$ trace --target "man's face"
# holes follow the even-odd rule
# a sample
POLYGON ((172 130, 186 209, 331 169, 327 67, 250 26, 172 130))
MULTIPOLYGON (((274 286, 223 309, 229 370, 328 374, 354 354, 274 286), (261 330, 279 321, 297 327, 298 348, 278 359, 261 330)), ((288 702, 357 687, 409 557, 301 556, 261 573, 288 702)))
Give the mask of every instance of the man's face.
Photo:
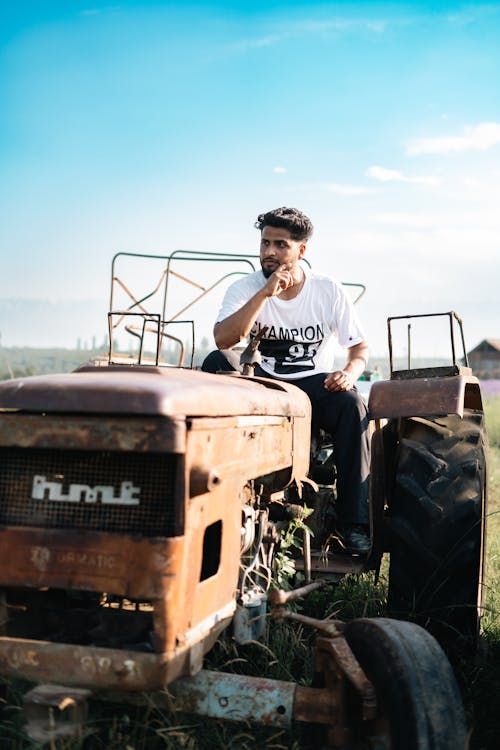
POLYGON ((306 248, 305 242, 292 239, 290 231, 286 229, 273 227, 269 226, 265 226, 261 232, 260 255, 261 266, 265 277, 268 278, 279 266, 286 265, 288 270, 293 270, 304 253, 306 248))

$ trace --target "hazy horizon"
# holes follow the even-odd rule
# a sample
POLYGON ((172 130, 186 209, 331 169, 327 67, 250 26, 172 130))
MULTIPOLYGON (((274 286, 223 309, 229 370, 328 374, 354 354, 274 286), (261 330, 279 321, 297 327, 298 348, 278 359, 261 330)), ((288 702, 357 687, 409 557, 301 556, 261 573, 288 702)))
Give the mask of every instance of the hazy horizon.
MULTIPOLYGON (((40 348, 47 349, 56 348, 89 350, 102 347, 108 340, 107 317, 108 305, 98 300, 79 300, 75 302, 63 301, 17 299, 13 300, 0 299, 0 347, 5 348, 40 348), (80 324, 81 318, 85 318, 86 326, 80 324), (1 324, 8 319, 9 326, 1 324)), ((448 317, 440 325, 439 345, 436 349, 436 341, 430 342, 427 350, 421 342, 422 336, 428 336, 428 331, 423 330, 419 337, 416 328, 418 324, 415 320, 412 325, 417 357, 446 358, 450 352, 448 329, 448 317)), ((379 359, 388 359, 387 327, 383 328, 378 339, 378 346, 370 343, 371 357, 379 359)), ((498 336, 482 335, 473 340, 468 336, 467 321, 464 322, 466 349, 470 351, 485 338, 498 338, 498 336)), ((198 330, 197 339, 198 344, 204 336, 212 346, 211 321, 207 320, 204 328, 198 330)), ((406 343, 406 336, 396 330, 394 334, 396 342, 406 343)), ((461 342, 457 336, 457 356, 461 356, 461 342)), ((396 356, 406 356, 399 347, 396 356)), ((342 356, 340 351, 337 356, 342 356)))

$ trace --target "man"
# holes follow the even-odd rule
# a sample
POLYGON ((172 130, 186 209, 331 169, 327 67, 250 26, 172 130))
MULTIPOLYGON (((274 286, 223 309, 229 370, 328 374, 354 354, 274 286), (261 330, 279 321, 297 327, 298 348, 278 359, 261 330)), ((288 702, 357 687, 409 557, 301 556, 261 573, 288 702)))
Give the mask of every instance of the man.
MULTIPOLYGON (((311 401, 313 423, 328 432, 334 440, 337 483, 338 538, 346 551, 365 555, 370 549, 368 510, 369 443, 366 407, 354 384, 367 366, 368 350, 365 336, 351 302, 340 284, 331 278, 314 274, 300 262, 313 231, 310 219, 296 209, 283 207, 259 215, 255 225, 261 232, 260 254, 261 270, 236 281, 227 290, 214 329, 214 336, 218 349, 229 349, 250 335, 255 335, 264 328, 268 329, 260 344, 262 358, 261 367, 256 369, 256 374, 290 381, 307 393, 311 401), (347 359, 344 368, 332 370, 333 360, 332 346, 336 337, 347 350, 347 359)), ((233 369, 218 350, 208 355, 201 369, 212 372, 233 369)))

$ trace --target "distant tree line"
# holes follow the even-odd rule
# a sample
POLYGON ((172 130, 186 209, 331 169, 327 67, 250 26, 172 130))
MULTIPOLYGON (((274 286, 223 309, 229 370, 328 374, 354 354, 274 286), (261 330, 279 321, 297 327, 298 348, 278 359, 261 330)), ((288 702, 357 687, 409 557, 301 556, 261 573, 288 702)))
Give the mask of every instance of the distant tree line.
MULTIPOLYGON (((73 349, 56 348, 2 347, 0 351, 0 380, 37 375, 56 373, 71 372, 81 366, 91 363, 97 359, 108 359, 108 347, 104 345, 99 347, 88 349, 77 348, 73 349)), ((199 366, 210 349, 208 340, 204 337, 195 352, 194 367, 199 366)), ((174 349, 166 349, 162 358, 164 362, 171 364, 177 364, 178 358, 178 351, 174 349)), ((191 359, 190 346, 186 345, 185 365, 189 366, 191 359)), ((146 352, 146 356, 153 357, 153 352, 146 352)))
MULTIPOLYGON (((42 374, 70 372, 83 365, 91 363, 97 359, 108 359, 108 349, 104 342, 102 345, 91 349, 37 348, 20 347, 0 348, 0 380, 42 374)), ((204 336, 196 347, 193 361, 194 367, 200 367, 205 357, 215 345, 204 336)), ((378 372, 382 378, 387 378, 389 374, 388 362, 386 358, 372 357, 369 363, 369 370, 378 372)), ((162 355, 162 362, 173 365, 178 365, 179 353, 178 347, 168 345, 162 355)), ((418 367, 442 365, 447 362, 439 360, 425 360, 415 359, 413 366, 418 367)), ((184 366, 189 368, 191 361, 191 344, 185 341, 185 349, 184 366)), ((407 366, 404 361, 395 360, 395 369, 403 369, 407 366)), ((149 351, 144 353, 150 360, 154 358, 154 353, 149 351)))
POLYGON ((2 380, 19 377, 60 372, 70 372, 96 358, 103 355, 104 351, 101 347, 91 350, 64 349, 60 348, 42 349, 23 347, 17 347, 7 348, 3 347, 0 351, 0 379, 2 380))

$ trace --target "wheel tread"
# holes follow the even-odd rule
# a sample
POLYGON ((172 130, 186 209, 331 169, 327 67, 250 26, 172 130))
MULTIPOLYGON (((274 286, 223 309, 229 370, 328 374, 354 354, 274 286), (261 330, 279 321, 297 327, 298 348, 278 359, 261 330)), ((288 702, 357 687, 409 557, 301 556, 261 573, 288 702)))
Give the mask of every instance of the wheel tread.
POLYGON ((430 629, 446 643, 464 641, 475 643, 478 632, 478 613, 476 607, 481 593, 480 566, 482 523, 481 519, 484 512, 485 446, 486 442, 483 414, 466 411, 462 420, 456 415, 438 418, 405 419, 399 444, 394 486, 389 514, 389 543, 390 559, 388 610, 398 616, 430 623, 430 629), (435 586, 434 592, 429 589, 431 584, 435 586))
POLYGON ((466 729, 461 697, 449 662, 434 638, 422 628, 412 623, 383 618, 353 620, 346 626, 345 635, 360 664, 374 684, 378 698, 385 706, 391 722, 391 749, 396 750, 458 750, 465 747, 466 729))

